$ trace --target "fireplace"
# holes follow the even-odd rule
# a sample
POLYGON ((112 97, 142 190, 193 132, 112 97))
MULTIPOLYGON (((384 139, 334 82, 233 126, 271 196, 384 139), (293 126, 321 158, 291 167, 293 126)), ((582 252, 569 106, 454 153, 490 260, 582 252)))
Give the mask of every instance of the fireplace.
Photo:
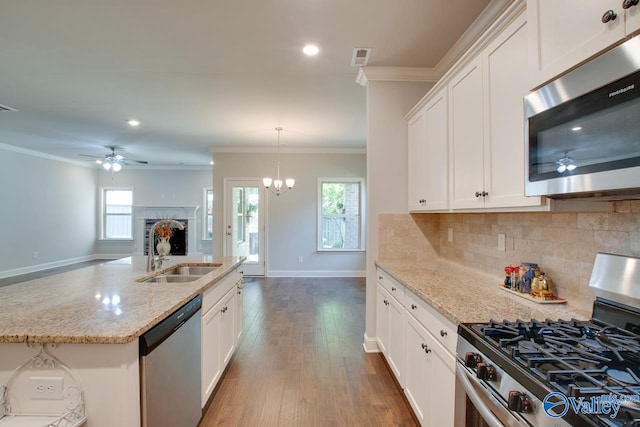
POLYGON ((134 206, 135 228, 135 253, 139 255, 148 255, 148 237, 151 226, 157 221, 161 219, 174 219, 182 223, 186 229, 183 230, 173 229, 174 234, 169 241, 171 245, 171 250, 170 255, 198 255, 197 246, 197 226, 196 215, 200 206, 172 207, 144 206, 134 206))

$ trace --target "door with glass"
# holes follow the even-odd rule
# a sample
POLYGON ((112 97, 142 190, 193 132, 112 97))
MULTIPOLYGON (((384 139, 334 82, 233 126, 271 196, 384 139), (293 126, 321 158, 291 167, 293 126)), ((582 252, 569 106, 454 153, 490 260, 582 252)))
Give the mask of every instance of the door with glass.
POLYGON ((264 203, 265 199, 264 188, 260 180, 231 180, 226 180, 225 191, 225 254, 232 256, 245 256, 246 260, 243 266, 244 274, 250 276, 265 276, 265 259, 264 255, 265 239, 264 203))

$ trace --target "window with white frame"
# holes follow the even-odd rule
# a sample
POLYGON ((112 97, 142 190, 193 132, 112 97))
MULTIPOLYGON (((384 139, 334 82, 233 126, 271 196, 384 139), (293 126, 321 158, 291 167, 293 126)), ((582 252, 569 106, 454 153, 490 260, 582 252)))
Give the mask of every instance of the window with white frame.
POLYGON ((364 216, 363 212, 364 202, 364 180, 360 178, 318 178, 318 238, 317 247, 318 251, 359 251, 364 250, 364 216))
POLYGON ((102 239, 133 239, 132 227, 133 221, 133 190, 122 188, 103 188, 102 193, 102 239))
POLYGON ((205 205, 204 214, 204 223, 205 225, 204 230, 204 234, 203 238, 206 240, 212 240, 213 234, 213 203, 214 197, 212 188, 206 188, 204 191, 204 201, 205 205))

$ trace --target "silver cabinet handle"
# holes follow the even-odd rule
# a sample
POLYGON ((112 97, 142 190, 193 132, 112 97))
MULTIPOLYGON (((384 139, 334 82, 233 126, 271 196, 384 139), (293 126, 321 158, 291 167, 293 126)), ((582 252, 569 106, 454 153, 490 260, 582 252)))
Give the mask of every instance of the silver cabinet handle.
POLYGON ((383 299, 384 304, 388 306, 389 305, 389 301, 385 299, 384 301, 383 299))
POLYGON ((392 287, 391 289, 394 293, 397 289, 396 287, 392 287))
POLYGON ((379 276, 378 278, 379 280, 383 280, 383 276, 379 276))
POLYGON ((421 346, 422 348, 427 354, 431 352, 431 348, 430 350, 429 347, 424 343, 423 342, 421 346))
POLYGON ((413 304, 412 303, 411 307, 414 311, 417 307, 417 305, 413 304))
POLYGON ((443 337, 447 336, 447 331, 443 330, 440 330, 440 334, 442 338, 443 337))

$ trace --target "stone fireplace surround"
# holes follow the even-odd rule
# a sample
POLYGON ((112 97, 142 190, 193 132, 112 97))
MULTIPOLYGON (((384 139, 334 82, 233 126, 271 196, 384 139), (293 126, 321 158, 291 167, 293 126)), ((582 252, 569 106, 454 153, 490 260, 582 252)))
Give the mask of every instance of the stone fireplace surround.
POLYGON ((133 210, 135 222, 135 242, 134 251, 136 255, 141 255, 145 254, 145 240, 146 220, 175 219, 186 220, 187 224, 185 228, 189 231, 186 233, 187 239, 186 246, 188 255, 197 255, 197 237, 196 216, 200 206, 162 207, 164 206, 134 206, 133 210))

